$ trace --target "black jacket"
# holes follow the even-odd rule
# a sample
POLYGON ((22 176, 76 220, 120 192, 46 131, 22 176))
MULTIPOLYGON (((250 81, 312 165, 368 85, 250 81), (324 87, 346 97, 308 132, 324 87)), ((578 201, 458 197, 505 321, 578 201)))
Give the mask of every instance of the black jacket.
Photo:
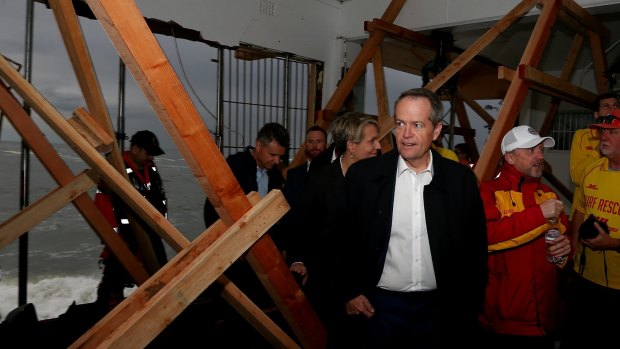
MULTIPOLYGON (((441 157, 437 152, 433 151, 433 179, 424 189, 424 201, 427 227, 432 258, 441 304, 441 323, 452 330, 468 328, 477 325, 477 316, 481 308, 487 277, 487 250, 485 217, 476 178, 471 170, 461 164, 441 157)), ((367 294, 375 288, 380 278, 385 261, 391 229, 397 162, 399 155, 395 149, 384 155, 359 161, 351 166, 346 175, 346 207, 340 225, 345 239, 339 242, 343 254, 338 277, 340 294, 346 302, 362 294, 367 294)))

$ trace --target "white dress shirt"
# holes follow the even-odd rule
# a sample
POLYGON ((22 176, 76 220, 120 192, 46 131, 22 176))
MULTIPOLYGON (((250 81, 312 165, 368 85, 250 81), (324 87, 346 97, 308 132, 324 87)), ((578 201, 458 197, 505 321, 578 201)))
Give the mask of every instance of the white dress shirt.
POLYGON ((403 158, 399 156, 398 160, 391 231, 387 254, 381 278, 377 286, 386 290, 405 292, 433 290, 437 288, 426 225, 425 213, 423 196, 424 186, 430 183, 432 179, 432 155, 431 153, 428 167, 424 170, 416 173, 408 167, 403 158))

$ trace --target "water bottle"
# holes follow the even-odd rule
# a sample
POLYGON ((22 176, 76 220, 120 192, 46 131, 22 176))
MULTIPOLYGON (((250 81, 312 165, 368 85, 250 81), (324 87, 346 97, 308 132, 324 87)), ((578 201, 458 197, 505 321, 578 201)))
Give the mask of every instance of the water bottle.
POLYGON ((550 228, 547 231, 544 236, 546 244, 547 251, 546 260, 551 263, 562 263, 567 256, 557 257, 550 254, 549 251, 550 246, 552 246, 554 240, 559 237, 561 233, 556 224, 557 221, 554 219, 549 219, 550 228))

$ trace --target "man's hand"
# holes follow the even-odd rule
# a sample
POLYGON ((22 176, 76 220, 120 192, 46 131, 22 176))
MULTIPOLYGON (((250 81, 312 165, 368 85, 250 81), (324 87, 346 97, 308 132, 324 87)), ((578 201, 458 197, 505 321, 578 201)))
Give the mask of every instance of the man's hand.
POLYGON ((564 234, 562 234, 553 241, 549 247, 549 254, 553 256, 558 258, 563 257, 568 257, 571 253, 571 246, 570 239, 564 234))
POLYGON ((598 222, 594 222, 594 227, 598 230, 599 234, 595 238, 589 239, 582 239, 582 243, 586 246, 590 247, 593 251, 602 250, 616 250, 620 247, 618 239, 611 238, 599 224, 598 222))
POLYGON ((564 209, 564 203, 560 200, 554 199, 550 199, 540 204, 540 206, 543 216, 547 219, 557 219, 561 213, 564 209))
POLYGON ((368 318, 373 317, 375 309, 364 295, 360 295, 355 298, 349 301, 345 305, 345 310, 348 315, 357 315, 361 314, 368 318))

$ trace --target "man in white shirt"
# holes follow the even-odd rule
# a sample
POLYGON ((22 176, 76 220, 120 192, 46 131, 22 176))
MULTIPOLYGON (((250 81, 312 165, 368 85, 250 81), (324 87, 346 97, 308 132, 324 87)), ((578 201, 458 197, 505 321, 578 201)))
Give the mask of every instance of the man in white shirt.
POLYGON ((440 336, 444 346, 454 337, 461 343, 473 343, 479 333, 477 317, 482 303, 487 275, 486 259, 487 253, 485 218, 475 176, 471 170, 453 161, 443 158, 430 147, 441 131, 442 103, 432 91, 421 88, 404 91, 395 103, 395 135, 397 148, 379 157, 359 161, 350 168, 346 176, 346 196, 347 208, 341 223, 342 237, 338 242, 342 252, 339 290, 349 315, 368 317, 369 344, 373 348, 393 348, 406 343, 417 348, 440 348, 440 336))

